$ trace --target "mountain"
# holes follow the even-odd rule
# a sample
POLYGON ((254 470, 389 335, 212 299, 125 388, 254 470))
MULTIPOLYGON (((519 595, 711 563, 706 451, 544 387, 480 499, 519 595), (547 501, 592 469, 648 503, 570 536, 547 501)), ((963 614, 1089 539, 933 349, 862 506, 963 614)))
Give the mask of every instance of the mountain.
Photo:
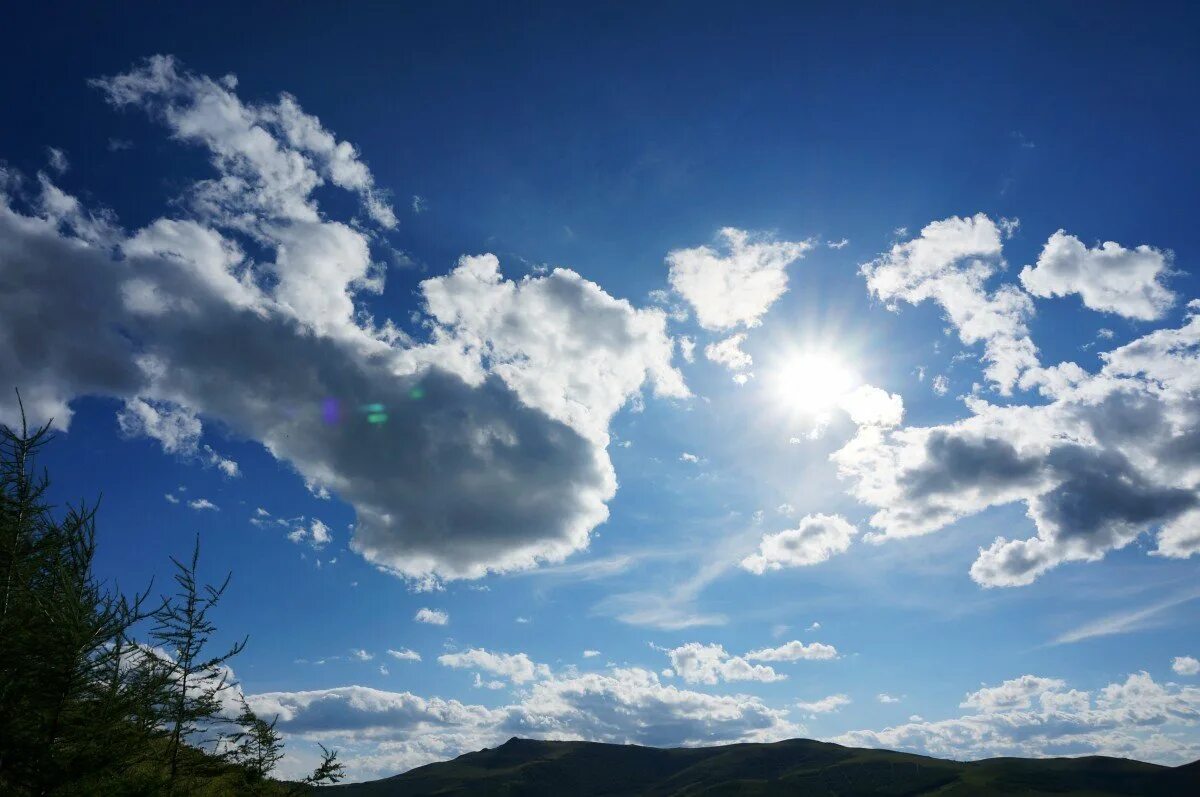
POLYGON ((1076 795, 1094 797, 1125 795, 1176 797, 1200 794, 1200 762, 1174 768, 1117 758, 1098 757, 1043 759, 1000 758, 964 763, 898 752, 851 748, 799 738, 771 744, 737 744, 717 747, 668 749, 583 742, 553 742, 514 738, 499 747, 466 754, 450 761, 431 764, 382 780, 331 787, 340 794, 352 796, 482 795, 578 797, 615 797, 630 795, 693 797, 723 795, 800 795, 850 797, 854 795, 935 795, 942 797, 997 795, 1076 795))

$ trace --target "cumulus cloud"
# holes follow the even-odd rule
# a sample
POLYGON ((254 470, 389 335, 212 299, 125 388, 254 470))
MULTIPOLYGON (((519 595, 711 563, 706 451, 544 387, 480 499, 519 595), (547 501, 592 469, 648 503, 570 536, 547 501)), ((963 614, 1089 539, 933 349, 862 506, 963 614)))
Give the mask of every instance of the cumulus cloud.
POLYGON ((813 701, 800 701, 795 704, 796 709, 809 714, 818 714, 835 712, 844 706, 849 704, 853 701, 845 694, 835 694, 813 701))
POLYGON ((789 662, 804 660, 830 660, 838 658, 838 652, 834 646, 817 642, 806 644, 797 640, 793 640, 780 646, 752 651, 745 654, 746 659, 756 661, 789 662))
POLYGON ((1188 656, 1175 657, 1172 661, 1172 669, 1176 674, 1190 676, 1200 674, 1200 660, 1194 657, 1188 656))
POLYGON ((928 300, 939 304, 963 342, 969 345, 983 343, 986 376, 994 382, 1001 393, 1009 394, 1023 372, 1038 365, 1037 350, 1029 336, 1026 322, 1033 313, 1032 300, 1016 286, 1004 284, 990 293, 984 285, 1004 265, 1001 257, 1004 228, 983 214, 967 218, 954 217, 930 223, 913 239, 895 244, 889 252, 861 267, 869 291, 893 310, 900 301, 916 305, 928 300))
POLYGON ((756 574, 762 574, 766 571, 817 564, 846 551, 857 533, 857 529, 842 517, 835 515, 813 514, 801 519, 797 528, 763 535, 757 552, 743 559, 740 566, 756 574))
POLYGON ((495 709, 437 698, 423 698, 407 692, 389 692, 358 686, 299 692, 274 692, 247 696, 252 708, 262 716, 279 716, 277 727, 285 734, 308 738, 336 739, 353 776, 360 777, 387 775, 487 746, 495 746, 511 737, 574 739, 659 746, 691 746, 737 742, 774 741, 795 736, 803 729, 788 720, 786 711, 768 707, 758 698, 745 695, 712 695, 664 685, 654 672, 634 668, 556 676, 534 682, 518 702, 495 709))
POLYGON ((747 338, 746 333, 738 333, 706 346, 704 352, 707 359, 713 362, 724 366, 735 374, 735 380, 742 384, 747 380, 748 376, 745 372, 753 365, 752 357, 740 348, 747 338))
POLYGON ((447 624, 449 620, 449 615, 445 611, 427 608, 421 608, 415 613, 413 620, 420 623, 443 626, 447 624))
POLYGON ((841 396, 838 401, 839 405, 856 425, 887 427, 897 426, 902 422, 904 411, 903 398, 898 394, 892 394, 878 387, 863 384, 841 396))
POLYGON ((207 499, 205 498, 199 498, 188 501, 188 505, 191 509, 199 511, 218 511, 219 507, 207 499))
POLYGON ((884 693, 878 693, 876 699, 883 704, 894 704, 900 702, 900 698, 884 693))
POLYGON ((748 681, 771 682, 783 680, 788 676, 778 673, 768 666, 750 664, 744 657, 732 656, 719 644, 704 644, 693 642, 665 651, 670 659, 673 672, 688 683, 716 684, 720 681, 748 681))
MULTIPOLYGON (((155 219, 139 230, 124 231, 103 211, 91 211, 44 179, 33 196, 16 195, 13 180, 0 193, 0 284, 0 371, 21 388, 31 418, 69 427, 72 399, 92 394, 128 401, 122 413, 128 430, 190 452, 200 418, 216 420, 232 434, 259 442, 321 495, 336 494, 356 509, 353 549, 383 569, 424 583, 437 578, 471 578, 558 561, 587 545, 591 530, 604 521, 617 484, 607 450, 609 418, 647 386, 662 396, 687 397, 661 309, 638 309, 565 268, 517 282, 502 279, 494 256, 465 257, 451 273, 422 283, 424 342, 413 341, 389 320, 376 321, 362 303, 384 289, 384 268, 372 258, 372 238, 395 218, 355 147, 331 135, 289 95, 261 105, 242 102, 233 82, 188 73, 171 58, 160 57, 96 84, 115 106, 144 109, 168 128, 173 138, 207 150, 215 174, 185 188, 177 217, 155 219), (356 195, 367 218, 353 225, 330 219, 318 206, 313 191, 328 184, 356 195)), ((0 420, 14 420, 15 402, 0 396, 0 420)))
POLYGON ((409 661, 420 662, 422 658, 419 653, 406 648, 399 649, 401 650, 388 649, 387 654, 393 658, 402 661, 409 661))
POLYGON ((509 654, 493 652, 483 649, 471 649, 463 652, 445 654, 438 657, 438 662, 444 666, 459 669, 471 669, 505 678, 517 684, 523 684, 532 680, 550 676, 550 670, 546 665, 534 663, 526 653, 509 654))
POLYGON ((584 658, 591 658, 600 656, 601 652, 597 650, 587 649, 589 650, 584 650, 582 654, 584 658))
POLYGON ((1087 308, 1141 320, 1154 320, 1159 318, 1174 304, 1175 296, 1163 283, 1170 274, 1171 254, 1145 245, 1128 250, 1111 240, 1091 249, 1076 237, 1059 230, 1046 242, 1035 266, 1026 266, 1020 273, 1020 281, 1028 292, 1040 298, 1078 294, 1087 308))
POLYGON ((884 430, 864 427, 832 457, 855 498, 878 509, 869 522, 879 531, 866 537, 870 541, 925 534, 990 507, 1019 501, 1025 503, 1037 536, 1023 540, 1000 538, 981 552, 970 572, 984 586, 1025 585, 1062 562, 1099 560, 1110 550, 1124 547, 1146 531, 1158 531, 1157 555, 1184 558, 1200 551, 1200 532, 1197 528, 1200 474, 1200 405, 1194 399, 1200 387, 1200 316, 1193 315, 1178 329, 1160 329, 1102 355, 1103 366, 1093 374, 1072 363, 1028 372, 1022 382, 1037 387, 1049 400, 1041 403, 997 405, 974 398, 965 402, 972 416, 945 425, 884 430))
POLYGON ((1200 744, 1180 738, 1177 731, 1200 721, 1200 688, 1157 683, 1144 671, 1092 692, 1074 689, 1061 679, 1026 675, 967 695, 960 705, 972 713, 948 720, 928 721, 915 718, 904 724, 877 731, 852 731, 832 740, 845 745, 903 750, 960 760, 1000 756, 1033 756, 1108 755, 1177 764, 1193 760, 1200 754, 1200 744))
POLYGON ((769 308, 787 289, 786 268, 813 247, 811 242, 779 242, 767 237, 732 228, 723 228, 719 234, 725 246, 722 253, 708 246, 671 251, 667 257, 670 284, 694 309, 700 325, 709 330, 725 330, 740 326, 755 327, 769 308))

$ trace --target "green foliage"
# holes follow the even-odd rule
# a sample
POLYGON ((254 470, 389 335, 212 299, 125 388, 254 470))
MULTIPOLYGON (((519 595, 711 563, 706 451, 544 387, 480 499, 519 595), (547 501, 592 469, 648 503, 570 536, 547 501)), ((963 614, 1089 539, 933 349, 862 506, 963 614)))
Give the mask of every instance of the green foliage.
POLYGON ((203 748, 215 745, 220 738, 208 735, 219 720, 223 709, 222 696, 236 685, 229 681, 228 662, 245 648, 245 639, 222 653, 214 655, 207 654, 208 644, 216 628, 208 613, 218 604, 229 583, 229 574, 220 587, 200 586, 196 577, 199 558, 199 541, 197 537, 190 562, 186 565, 173 557, 177 590, 173 598, 164 598, 161 607, 153 614, 156 624, 151 633, 151 640, 167 653, 157 654, 158 664, 164 675, 164 695, 158 711, 168 729, 168 783, 174 785, 182 778, 207 774, 207 766, 196 772, 190 772, 183 766, 188 761, 180 754, 185 744, 203 748))
POLYGON ((20 432, 0 426, 0 794, 193 795, 291 794, 340 780, 343 771, 336 754, 322 747, 323 761, 314 773, 299 784, 284 784, 269 778, 282 756, 282 741, 274 725, 257 717, 243 697, 237 717, 229 711, 235 686, 227 663, 245 647, 246 639, 215 655, 208 647, 217 629, 210 615, 227 588, 229 577, 218 588, 198 582, 199 538, 187 564, 174 559, 176 592, 151 605, 148 589, 130 597, 96 579, 92 567, 96 549, 95 506, 80 505, 59 511, 47 503, 48 477, 33 468, 38 451, 49 441, 48 425, 31 431, 23 422, 20 432), (139 642, 134 633, 148 624, 150 645, 139 642), (232 723, 241 729, 228 734, 232 723))

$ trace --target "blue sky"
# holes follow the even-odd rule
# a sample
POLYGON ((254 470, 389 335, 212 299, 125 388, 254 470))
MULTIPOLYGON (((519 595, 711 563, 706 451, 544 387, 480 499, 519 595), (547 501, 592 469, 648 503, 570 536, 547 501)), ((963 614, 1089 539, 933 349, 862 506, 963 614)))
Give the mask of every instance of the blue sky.
MULTIPOLYGON (((1200 335, 1193 188, 1200 168, 1196 20, 1182 5, 925 6, 920 9, 660 6, 571 10, 519 4, 376 5, 346 12, 268 4, 183 12, 149 5, 17 19, 1 82, 0 369, 38 420, 54 417, 60 434, 44 457, 62 501, 101 495, 99 570, 129 588, 159 578, 199 533, 210 576, 235 575, 220 621, 229 637, 252 636, 234 668, 246 694, 292 738, 288 767, 303 768, 319 739, 344 748, 354 777, 375 777, 521 735, 676 745, 806 736, 964 758, 1101 752, 1174 763, 1200 757, 1197 396, 1200 335), (445 613, 444 625, 414 620, 422 608, 445 613)), ((14 402, 0 398, 0 421, 14 422, 14 402)))

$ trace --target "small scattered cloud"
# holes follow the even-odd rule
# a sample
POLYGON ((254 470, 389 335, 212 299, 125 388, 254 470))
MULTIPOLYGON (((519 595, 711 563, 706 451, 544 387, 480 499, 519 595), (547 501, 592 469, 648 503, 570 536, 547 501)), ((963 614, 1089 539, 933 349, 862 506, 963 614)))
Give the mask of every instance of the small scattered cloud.
POLYGON ((414 616, 414 620, 419 623, 443 626, 447 624, 449 620, 449 616, 445 611, 427 608, 420 608, 414 616))
POLYGON ((188 501, 188 505, 191 509, 199 511, 219 511, 219 507, 207 499, 205 498, 199 498, 188 501))
POLYGON ((850 697, 844 694, 835 694, 813 701, 800 701, 795 704, 795 707, 802 712, 810 714, 819 714, 836 712, 842 707, 851 703, 852 701, 850 697))
POLYGON ((1172 661, 1172 669, 1176 674, 1188 676, 1192 676, 1200 674, 1200 660, 1194 657, 1188 656, 1175 657, 1172 661))

